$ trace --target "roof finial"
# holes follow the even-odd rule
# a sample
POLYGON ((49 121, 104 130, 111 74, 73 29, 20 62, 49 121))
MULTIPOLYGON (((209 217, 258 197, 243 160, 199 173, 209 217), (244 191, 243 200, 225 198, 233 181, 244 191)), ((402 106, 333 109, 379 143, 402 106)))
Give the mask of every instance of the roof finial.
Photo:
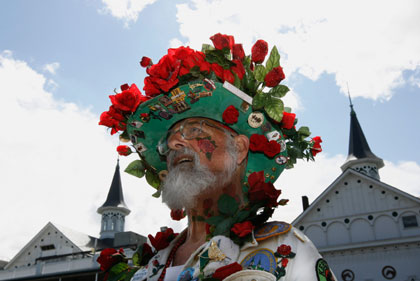
POLYGON ((349 100, 350 104, 351 112, 354 112, 353 107, 353 106, 349 90, 348 82, 346 82, 347 86, 349 100))

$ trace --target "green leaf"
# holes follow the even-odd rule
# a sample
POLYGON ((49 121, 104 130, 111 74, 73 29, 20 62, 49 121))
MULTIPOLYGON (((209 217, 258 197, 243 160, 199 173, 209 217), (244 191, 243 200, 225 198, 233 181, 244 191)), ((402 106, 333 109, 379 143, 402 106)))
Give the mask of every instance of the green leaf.
POLYGON ((273 69, 274 68, 280 66, 280 54, 279 54, 277 49, 275 45, 271 50, 270 55, 266 63, 267 73, 273 69))
POLYGON ((241 210, 241 211, 237 213, 234 217, 235 223, 242 222, 250 215, 251 211, 249 210, 241 210))
POLYGON ((255 66, 255 70, 254 71, 256 80, 260 82, 264 82, 264 79, 267 73, 266 69, 263 65, 259 65, 259 64, 255 66))
POLYGON ((129 271, 125 277, 124 281, 130 281, 132 277, 133 277, 136 272, 136 270, 131 270, 130 273, 129 271))
POLYGON ((260 109, 264 107, 267 103, 268 99, 266 93, 260 92, 253 97, 253 100, 252 105, 253 109, 260 109))
POLYGON ((257 86, 256 80, 254 76, 254 73, 248 68, 250 67, 245 67, 245 74, 243 79, 244 87, 246 90, 246 92, 252 96, 255 94, 256 88, 256 84, 257 86))
POLYGON ((238 209, 239 205, 237 201, 232 197, 226 194, 223 194, 219 197, 218 202, 218 208, 220 213, 230 216, 232 216, 235 214, 238 209))
POLYGON ((150 185, 156 189, 158 189, 160 185, 160 179, 158 175, 150 169, 146 171, 146 179, 149 184, 150 185))
POLYGON ((219 235, 223 235, 228 236, 228 235, 233 224, 233 219, 229 217, 225 219, 218 224, 217 224, 213 234, 215 236, 219 235))
POLYGON ((158 198, 159 198, 161 194, 161 190, 159 190, 152 194, 153 197, 158 198))
POLYGON ((210 50, 214 50, 215 48, 209 44, 202 44, 202 47, 201 52, 205 53, 205 52, 210 50))
POLYGON ((224 220, 225 217, 223 216, 213 216, 205 220, 205 222, 211 225, 216 225, 220 223, 220 222, 224 220))
POLYGON ((135 160, 129 164, 125 170, 125 172, 134 176, 141 178, 144 176, 145 172, 145 167, 142 161, 143 160, 135 160))
POLYGON ((139 249, 134 253, 132 257, 133 265, 138 266, 139 264, 139 259, 140 261, 139 255, 139 251, 141 255, 141 252, 142 254, 143 248, 142 248, 140 249, 139 249))
POLYGON ((310 136, 311 133, 308 127, 304 126, 303 126, 299 128, 298 133, 303 136, 306 137, 310 136))
POLYGON ((269 93, 271 96, 281 98, 285 96, 288 91, 289 93, 289 88, 287 86, 283 85, 278 85, 274 87, 269 91, 269 93))
POLYGON ((229 69, 236 64, 234 64, 234 63, 225 57, 225 53, 221 50, 208 50, 205 52, 206 56, 206 61, 207 61, 211 63, 216 63, 223 67, 225 69, 229 69))
POLYGON ((115 275, 116 275, 126 270, 127 268, 128 270, 128 266, 127 264, 123 262, 120 262, 111 267, 110 272, 111 273, 115 275))
POLYGON ((234 77, 235 77, 234 83, 233 85, 239 89, 240 89, 241 85, 241 81, 236 73, 234 73, 234 77))
POLYGON ((269 117, 278 122, 281 122, 283 115, 283 110, 284 106, 282 100, 281 100, 277 98, 271 98, 269 103, 267 103, 264 107, 265 110, 269 116, 269 117))

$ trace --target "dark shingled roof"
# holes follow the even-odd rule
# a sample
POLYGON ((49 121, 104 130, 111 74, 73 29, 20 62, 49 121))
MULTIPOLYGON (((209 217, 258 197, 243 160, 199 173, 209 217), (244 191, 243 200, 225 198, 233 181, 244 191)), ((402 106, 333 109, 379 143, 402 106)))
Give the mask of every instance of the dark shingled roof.
POLYGON ((109 192, 107 198, 105 202, 98 210, 105 207, 121 207, 126 209, 129 210, 126 204, 125 204, 123 196, 121 179, 119 165, 119 160, 118 160, 113 178, 109 192))

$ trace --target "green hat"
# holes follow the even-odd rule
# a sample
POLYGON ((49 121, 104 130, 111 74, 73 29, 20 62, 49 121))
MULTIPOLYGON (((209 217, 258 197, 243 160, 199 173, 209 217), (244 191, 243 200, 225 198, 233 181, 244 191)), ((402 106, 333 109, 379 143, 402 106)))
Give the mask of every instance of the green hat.
MULTIPOLYGON (((148 69, 144 84, 145 96, 140 93, 135 84, 121 86, 122 93, 110 96, 112 105, 108 111, 102 114, 100 124, 112 128, 111 134, 122 131, 120 138, 130 140, 141 159, 133 162, 127 167, 126 172, 141 177, 146 175, 147 182, 159 191, 154 196, 159 196, 160 183, 166 172, 166 158, 158 152, 158 144, 166 138, 169 129, 177 122, 190 117, 200 117, 215 120, 250 138, 250 147, 245 176, 242 182, 246 185, 249 175, 255 172, 263 172, 266 181, 274 182, 285 168, 291 168, 298 158, 312 159, 315 154, 321 150, 319 143, 307 138, 310 134, 308 127, 296 128, 297 120, 289 107, 284 107, 282 99, 289 90, 285 85, 279 84, 285 77, 280 62, 280 56, 275 45, 268 56, 268 44, 260 39, 254 44, 250 57, 245 55, 241 44, 235 44, 233 37, 218 33, 211 38, 215 47, 204 44, 201 52, 184 47, 168 50, 168 54, 161 58, 156 65, 150 59, 144 56, 140 64, 148 69)), ((118 149, 121 155, 129 155, 130 149, 118 149)))
POLYGON ((179 121, 187 118, 196 117, 208 118, 217 121, 250 138, 253 134, 267 137, 267 149, 270 140, 275 141, 272 155, 268 156, 263 151, 249 151, 246 175, 263 170, 266 177, 271 181, 275 181, 283 170, 287 161, 286 144, 279 126, 270 121, 266 113, 252 110, 252 98, 227 82, 223 84, 209 80, 196 80, 175 88, 169 93, 160 95, 140 105, 134 114, 127 121, 127 131, 131 141, 136 149, 141 154, 151 167, 155 169, 158 174, 167 169, 165 160, 157 149, 158 142, 165 138, 170 128, 179 121), (228 118, 229 112, 232 117, 234 122, 228 118))

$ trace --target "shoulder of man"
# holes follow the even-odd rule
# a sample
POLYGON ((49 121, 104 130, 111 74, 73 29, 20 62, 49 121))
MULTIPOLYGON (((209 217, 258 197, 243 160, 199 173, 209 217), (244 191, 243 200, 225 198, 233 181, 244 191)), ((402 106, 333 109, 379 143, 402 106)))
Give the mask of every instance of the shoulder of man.
POLYGON ((289 223, 274 221, 266 223, 254 230, 254 245, 242 248, 238 262, 242 265, 244 269, 257 269, 267 271, 275 275, 277 280, 285 281, 296 280, 308 280, 331 281, 335 280, 333 275, 327 264, 309 238, 289 223))

